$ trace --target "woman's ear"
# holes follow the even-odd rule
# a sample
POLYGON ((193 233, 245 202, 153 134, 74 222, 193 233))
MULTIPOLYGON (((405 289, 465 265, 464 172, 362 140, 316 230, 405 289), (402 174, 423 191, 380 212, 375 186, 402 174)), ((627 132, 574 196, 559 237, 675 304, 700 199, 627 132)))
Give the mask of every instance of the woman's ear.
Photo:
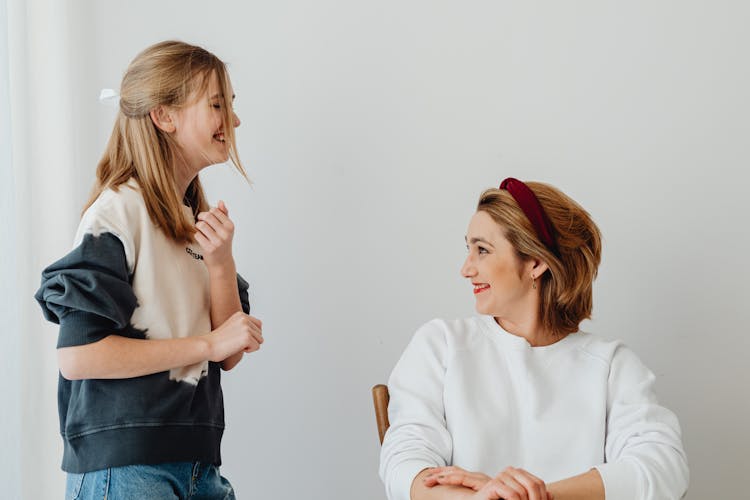
POLYGON ((530 259, 528 264, 529 270, 530 275, 534 276, 534 280, 540 277, 550 268, 545 261, 535 258, 530 259))
POLYGON ((172 112, 163 105, 160 105, 150 111, 150 117, 155 126, 167 133, 173 133, 176 129, 172 114, 172 112))

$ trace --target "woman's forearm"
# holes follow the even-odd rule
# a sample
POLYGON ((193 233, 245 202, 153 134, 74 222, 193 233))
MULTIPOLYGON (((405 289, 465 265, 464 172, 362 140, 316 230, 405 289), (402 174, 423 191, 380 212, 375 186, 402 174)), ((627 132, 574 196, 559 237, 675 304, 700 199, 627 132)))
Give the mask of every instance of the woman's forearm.
POLYGON ((605 500, 605 495, 604 486, 599 472, 595 469, 592 469, 583 474, 548 484, 547 488, 554 496, 554 500, 605 500))

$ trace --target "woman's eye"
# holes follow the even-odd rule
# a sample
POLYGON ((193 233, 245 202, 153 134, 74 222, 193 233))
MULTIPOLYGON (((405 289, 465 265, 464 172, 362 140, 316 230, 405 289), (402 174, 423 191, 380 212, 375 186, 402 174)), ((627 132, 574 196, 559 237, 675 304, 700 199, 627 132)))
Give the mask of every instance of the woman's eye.
MULTIPOLYGON (((475 247, 476 249, 478 254, 487 254, 488 252, 489 251, 485 248, 481 246, 477 246, 475 247)), ((467 251, 471 252, 471 247, 467 243, 466 247, 467 251)))
POLYGON ((215 109, 221 109, 221 105, 219 104, 212 104, 212 107, 215 109))

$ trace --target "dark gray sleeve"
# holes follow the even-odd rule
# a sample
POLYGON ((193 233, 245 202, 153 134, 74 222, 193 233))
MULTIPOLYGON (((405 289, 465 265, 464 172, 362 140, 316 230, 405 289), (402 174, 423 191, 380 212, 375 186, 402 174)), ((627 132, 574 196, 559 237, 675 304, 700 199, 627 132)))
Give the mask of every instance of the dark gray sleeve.
POLYGON ((245 314, 250 314, 249 291, 249 284, 241 275, 237 274, 238 291, 242 308, 245 314))
POLYGON ((87 234, 79 245, 67 255, 42 271, 41 285, 35 296, 46 319, 60 325, 57 348, 92 343, 129 326, 129 321, 138 303, 130 282, 124 248, 119 238, 110 233, 103 233, 98 236, 87 234))

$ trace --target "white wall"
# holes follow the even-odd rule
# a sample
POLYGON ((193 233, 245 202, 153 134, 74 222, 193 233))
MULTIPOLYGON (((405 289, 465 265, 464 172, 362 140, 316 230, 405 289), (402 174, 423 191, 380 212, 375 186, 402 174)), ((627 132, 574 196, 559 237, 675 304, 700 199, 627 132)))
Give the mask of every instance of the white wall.
MULTIPOLYGON (((11 171, 11 147, 12 139, 9 120, 5 119, 10 113, 10 80, 8 68, 8 47, 9 37, 6 23, 0 22, 0 213, 12 213, 15 201, 11 171)), ((18 317, 11 312, 18 308, 19 300, 13 289, 11 275, 18 264, 16 246, 12 238, 4 237, 0 239, 0 254, 3 258, 0 272, 0 317, 7 332, 17 332, 19 328, 18 317)), ((5 408, 14 409, 19 407, 21 400, 21 388, 18 382, 21 370, 20 356, 21 340, 18 335, 0 333, 0 357, 7 375, 0 380, 0 390, 5 408)), ((20 477, 21 468, 19 462, 14 456, 21 448, 21 440, 17 430, 21 425, 21 411, 1 411, 0 416, 0 450, 7 450, 11 453, 0 453, 0 469, 10 477, 20 477)), ((5 481, 4 494, 17 499, 20 495, 20 483, 5 481)), ((7 16, 7 0, 0 0, 0 20, 7 16)), ((5 229, 7 234, 16 234, 15 220, 11 218, 5 229)))
MULTIPOLYGON (((237 224, 235 254, 239 269, 251 282, 255 314, 264 320, 265 345, 224 378, 228 426, 224 443, 225 472, 242 498, 383 499, 377 472, 378 446, 369 388, 385 379, 416 327, 430 318, 466 316, 474 310, 472 294, 457 272, 464 256, 463 236, 479 192, 508 176, 549 182, 563 189, 591 212, 605 236, 604 258, 595 290, 595 318, 584 329, 625 339, 658 375, 661 400, 680 415, 693 475, 689 499, 742 497, 749 437, 748 371, 742 361, 749 346, 747 198, 750 66, 747 61, 749 6, 742 1, 692 1, 570 2, 277 0, 272 2, 231 2, 82 0, 68 3, 74 64, 71 101, 75 110, 76 206, 83 203, 115 113, 95 100, 101 87, 117 87, 124 68, 136 53, 157 40, 176 38, 201 44, 230 63, 242 125, 238 132, 240 153, 255 184, 251 189, 226 167, 215 167, 204 175, 211 200, 225 199, 237 224)), ((49 394, 47 412, 55 412, 54 394, 49 394)), ((68 240, 48 252, 67 252, 68 240)), ((61 474, 43 471, 58 482, 61 474)))

